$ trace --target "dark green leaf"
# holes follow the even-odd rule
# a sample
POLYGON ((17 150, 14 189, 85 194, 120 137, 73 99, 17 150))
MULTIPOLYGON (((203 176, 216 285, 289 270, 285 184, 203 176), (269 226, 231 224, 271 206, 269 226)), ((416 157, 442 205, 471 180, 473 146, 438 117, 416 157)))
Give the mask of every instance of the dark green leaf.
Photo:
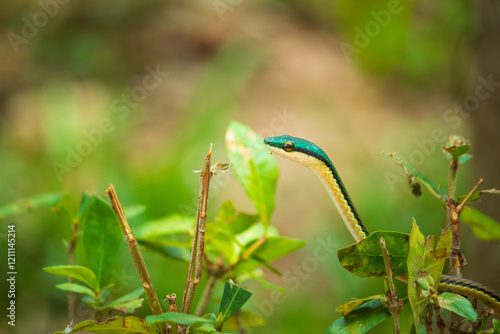
POLYGON ((496 221, 490 217, 477 210, 472 208, 466 207, 461 213, 460 218, 462 222, 467 223, 471 227, 474 234, 476 238, 487 241, 491 241, 500 240, 500 223, 496 221))
POLYGON ((219 310, 219 313, 222 314, 222 318, 221 323, 223 323, 233 316, 246 302, 251 296, 252 292, 238 285, 231 281, 227 281, 225 285, 223 294, 219 310))
POLYGON ((250 199, 252 200, 260 216, 262 223, 268 226, 275 204, 274 199, 277 179, 279 174, 279 167, 274 157, 270 154, 265 145, 262 138, 248 127, 233 120, 229 125, 226 135, 226 144, 228 157, 231 167, 239 182, 245 190, 250 199))
POLYGON ((438 295, 438 299, 440 307, 448 310, 460 316, 468 319, 473 322, 477 321, 477 314, 473 307, 468 299, 460 295, 448 292, 444 292, 438 295))
POLYGON ((393 161, 409 171, 412 175, 426 186, 433 195, 443 202, 446 202, 447 198, 447 191, 424 175, 420 172, 412 165, 404 159, 398 156, 394 153, 383 153, 387 156, 393 159, 393 161))
POLYGON ((230 201, 225 201, 221 206, 218 217, 215 219, 215 223, 220 227, 226 230, 232 234, 232 235, 236 235, 246 230, 258 221, 259 217, 258 215, 253 215, 246 213, 237 213, 234 204, 230 201))
POLYGON ((95 273, 90 269, 86 267, 75 265, 62 265, 60 266, 43 267, 43 270, 49 273, 62 276, 66 276, 74 278, 88 285, 92 290, 97 291, 99 290, 99 286, 97 282, 95 273))
POLYGON ((393 268, 393 275, 398 276, 407 273, 407 260, 409 248, 408 242, 409 238, 409 234, 394 232, 376 231, 358 243, 338 250, 337 255, 342 266, 356 276, 367 277, 377 276, 378 277, 386 275, 386 271, 382 253, 380 246, 380 238, 383 237, 386 241, 388 252, 390 257, 390 261, 393 268))
POLYGON ((337 320, 330 326, 326 332, 326 334, 354 334, 352 333, 361 334, 366 333, 381 322, 391 316, 389 312, 382 301, 378 300, 372 300, 352 311, 348 315, 337 320))
POLYGON ((142 319, 135 317, 123 317, 115 316, 102 323, 98 323, 93 320, 84 321, 76 325, 69 331, 58 331, 53 334, 62 334, 75 333, 85 331, 102 334, 130 333, 139 334, 158 334, 160 330, 155 326, 149 326, 144 319, 142 319))
POLYGON ((170 258, 184 262, 190 262, 190 252, 189 248, 191 245, 186 244, 182 244, 178 242, 170 240, 150 238, 136 238, 139 244, 149 250, 151 250, 159 253, 170 258))
POLYGON ((367 298, 359 299, 355 299, 345 303, 338 307, 336 310, 339 313, 344 317, 360 306, 374 300, 378 300, 384 302, 388 299, 384 296, 386 295, 375 295, 367 298))
POLYGON ((492 320, 493 326, 493 330, 494 328, 493 334, 500 334, 500 321, 496 319, 494 319, 492 320))
POLYGON ((69 196, 61 193, 48 193, 46 194, 36 195, 20 200, 0 206, 0 221, 6 217, 15 215, 30 211, 30 210, 38 208, 47 206, 54 207, 58 205, 61 201, 65 199, 69 196))
POLYGON ((75 283, 63 283, 56 285, 57 286, 55 287, 61 290, 69 291, 78 293, 87 294, 95 298, 95 294, 94 291, 85 286, 75 283))
POLYGON ((190 325, 196 323, 213 323, 213 321, 209 319, 202 318, 194 315, 174 312, 167 312, 162 314, 156 315, 150 315, 146 317, 146 322, 149 324, 160 322, 172 322, 183 325, 190 325))
POLYGON ((95 196, 89 196, 84 205, 85 207, 82 213, 80 227, 83 234, 83 244, 89 265, 96 274, 98 284, 110 270, 118 254, 124 238, 122 231, 115 213, 109 204, 100 198, 95 196))

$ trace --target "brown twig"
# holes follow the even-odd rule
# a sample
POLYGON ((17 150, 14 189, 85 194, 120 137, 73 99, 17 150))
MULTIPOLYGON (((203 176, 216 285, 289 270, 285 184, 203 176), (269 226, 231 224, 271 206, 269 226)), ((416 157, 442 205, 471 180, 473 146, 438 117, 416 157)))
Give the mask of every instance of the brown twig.
POLYGON ((434 305, 434 311, 436 318, 436 322, 441 334, 445 334, 445 332, 446 326, 444 321, 441 317, 440 312, 440 307, 436 305, 434 305))
POLYGON ((204 244, 206 217, 210 179, 212 175, 211 166, 211 147, 204 161, 200 177, 200 185, 198 203, 197 214, 191 254, 191 258, 189 266, 188 275, 181 308, 181 313, 190 313, 195 293, 196 287, 201 278, 203 266, 204 252, 204 244))
POLYGON ((386 293, 387 300, 386 305, 392 316, 393 322, 393 334, 399 334, 400 332, 399 316, 403 308, 403 301, 398 299, 396 289, 394 285, 393 278, 392 267, 390 261, 390 259, 384 238, 380 238, 380 243, 383 255, 384 262, 386 269, 388 285, 389 290, 386 293))
MULTIPOLYGON (((177 303, 176 294, 174 293, 170 295, 168 295, 166 296, 166 300, 168 300, 169 304, 169 312, 173 312, 174 313, 178 312, 177 307, 177 303)), ((172 334, 177 334, 179 329, 177 324, 173 323, 169 323, 169 329, 172 334)))
MULTIPOLYGON (((107 191, 107 193, 110 198, 113 208, 118 218, 127 242, 131 254, 146 294, 147 299, 153 314, 156 315, 164 313, 152 284, 148 271, 138 244, 133 233, 126 217, 121 203, 115 190, 112 184, 107 191)), ((159 326, 162 333, 165 333, 167 327, 163 326, 159 326)))

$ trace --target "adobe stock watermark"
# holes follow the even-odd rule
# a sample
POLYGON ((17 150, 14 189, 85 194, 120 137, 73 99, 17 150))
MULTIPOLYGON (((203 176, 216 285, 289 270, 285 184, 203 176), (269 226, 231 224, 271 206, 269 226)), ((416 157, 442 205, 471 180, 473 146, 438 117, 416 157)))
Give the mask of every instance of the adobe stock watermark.
MULTIPOLYGON (((316 237, 317 245, 314 249, 313 256, 305 257, 298 265, 294 264, 291 269, 284 271, 281 278, 283 287, 286 288, 288 293, 298 290, 302 284, 310 278, 312 274, 318 270, 320 263, 325 261, 338 252, 339 243, 332 241, 332 235, 328 235, 327 237, 316 237)), ((287 293, 276 290, 272 290, 268 299, 260 300, 254 300, 252 304, 256 310, 248 313, 247 321, 250 326, 255 327, 261 322, 260 319, 264 319, 272 316, 277 306, 284 304, 287 299, 287 293)))
MULTIPOLYGON (((273 116, 269 118, 268 126, 261 129, 256 132, 263 138, 278 134, 282 134, 296 116, 296 114, 289 112, 285 106, 280 110, 276 108, 272 112, 273 116)), ((229 184, 234 175, 233 166, 229 166, 229 170, 225 172, 216 174, 218 176, 211 179, 210 184, 209 199, 217 197, 229 184)), ((188 204, 180 204, 178 208, 179 213, 186 215, 195 215, 197 211, 198 195, 199 191, 197 187, 192 188, 193 195, 192 198, 192 203, 188 204)))
MULTIPOLYGON (((478 110, 482 101, 487 100, 495 91, 500 85, 500 81, 494 81, 492 75, 487 76, 489 77, 478 76, 476 86, 473 94, 466 96, 460 104, 456 103, 450 108, 444 111, 443 116, 444 122, 449 123, 452 129, 456 129, 460 127, 464 120, 470 117, 472 113, 478 110)), ((420 167, 430 155, 445 142, 449 136, 443 128, 438 127, 433 129, 428 137, 423 139, 415 139, 414 143, 418 147, 410 153, 407 160, 416 167, 420 167)), ((400 169, 400 173, 396 173, 391 171, 385 171, 384 176, 392 192, 396 191, 396 184, 408 181, 406 176, 400 169)))
POLYGON ((353 54, 358 54, 371 43, 371 40, 379 35, 383 29, 389 25, 392 20, 392 16, 402 12, 403 8, 399 0, 388 0, 387 9, 383 9, 378 11, 371 10, 370 14, 373 19, 366 23, 363 29, 357 26, 353 28, 355 33, 353 40, 354 45, 342 41, 339 46, 345 58, 347 59, 348 63, 353 62, 351 58, 353 54))
POLYGON ((224 21, 224 17, 225 13, 229 11, 229 12, 233 11, 236 6, 240 5, 243 1, 244 0, 215 0, 211 3, 218 16, 221 21, 224 21))
MULTIPOLYGON (((59 181, 62 182, 65 175, 70 173, 82 163, 84 157, 88 156, 93 152, 94 148, 101 144, 105 136, 113 132, 116 128, 116 120, 106 117, 101 119, 98 125, 91 129, 84 129, 82 132, 83 138, 74 146, 66 145, 66 155, 64 161, 53 161, 51 165, 59 181)), ((161 71, 160 66, 157 64, 155 70, 148 65, 145 69, 147 73, 143 78, 141 84, 132 87, 128 93, 125 93, 111 102, 111 112, 121 121, 125 120, 129 115, 131 110, 137 107, 140 102, 144 101, 150 92, 160 86, 170 73, 161 71)))
POLYGON ((19 33, 11 32, 7 33, 7 37, 16 55, 19 52, 21 47, 25 45, 39 33, 39 30, 46 26, 51 18, 55 17, 59 13, 61 5, 65 5, 71 1, 69 0, 39 0, 38 3, 39 10, 33 13, 30 17, 24 16, 21 19, 23 24, 19 33))

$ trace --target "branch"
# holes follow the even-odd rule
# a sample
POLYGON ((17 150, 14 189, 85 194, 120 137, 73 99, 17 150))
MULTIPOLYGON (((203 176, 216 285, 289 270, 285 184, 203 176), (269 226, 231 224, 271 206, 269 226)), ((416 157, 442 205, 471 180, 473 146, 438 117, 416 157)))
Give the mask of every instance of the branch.
MULTIPOLYGON (((147 299, 153 314, 155 315, 162 314, 163 311, 150 279, 148 271, 138 244, 133 233, 126 217, 121 203, 115 190, 113 185, 110 186, 107 192, 111 200, 112 206, 118 218, 127 242, 131 254, 146 294, 147 299)), ((163 334, 165 331, 165 326, 159 326, 163 334)))
POLYGON ((181 312, 190 314, 196 288, 201 278, 203 266, 204 250, 204 243, 207 205, 210 181, 212 174, 210 161, 212 152, 210 147, 209 152, 205 158, 200 177, 200 186, 196 222, 190 261, 187 280, 182 303, 181 312), (193 279, 193 274, 195 275, 193 279))
POLYGON ((393 322, 393 334, 399 334, 400 332, 399 315, 403 308, 403 301, 397 298, 397 293, 396 289, 394 285, 393 278, 392 268, 385 240, 384 238, 380 238, 380 243, 383 255, 384 262, 386 269, 388 285, 388 289, 389 289, 386 293, 387 300, 386 305, 392 316, 393 322))

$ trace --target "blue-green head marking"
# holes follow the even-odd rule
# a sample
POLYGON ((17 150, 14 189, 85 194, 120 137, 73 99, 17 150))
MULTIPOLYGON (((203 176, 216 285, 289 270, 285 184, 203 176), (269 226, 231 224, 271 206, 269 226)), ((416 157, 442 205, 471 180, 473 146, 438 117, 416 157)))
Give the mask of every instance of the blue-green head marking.
POLYGON ((328 189, 327 180, 325 174, 330 175, 338 185, 344 199, 348 204, 357 222, 366 236, 370 234, 362 223, 360 218, 341 179, 331 161, 324 151, 315 144, 304 139, 287 135, 265 138, 264 142, 270 151, 276 154, 284 157, 290 160, 295 161, 313 170, 325 184, 328 189))
POLYGON ((303 160, 308 157, 315 158, 320 161, 322 161, 326 164, 333 165, 323 150, 313 143, 304 139, 287 135, 283 135, 281 136, 264 138, 264 141, 267 146, 272 152, 285 157, 291 160, 294 160, 300 162, 305 165, 309 165, 308 160, 303 160))

